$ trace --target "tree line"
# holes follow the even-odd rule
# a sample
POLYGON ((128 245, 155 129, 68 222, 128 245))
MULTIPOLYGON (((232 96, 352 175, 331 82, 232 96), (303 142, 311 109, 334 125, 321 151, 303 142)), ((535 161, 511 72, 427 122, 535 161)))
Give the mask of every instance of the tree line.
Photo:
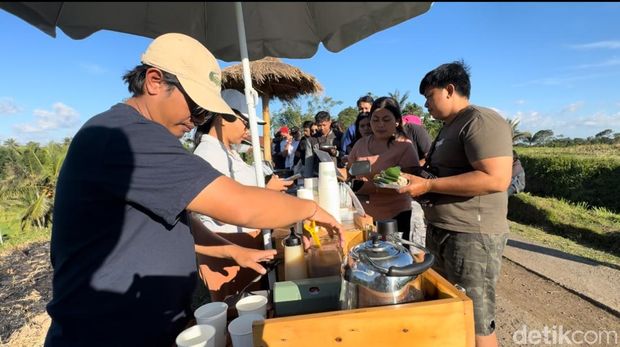
POLYGON ((519 120, 511 119, 506 119, 512 128, 513 140, 513 144, 518 145, 537 146, 560 147, 591 144, 620 144, 620 132, 615 132, 611 129, 606 129, 592 136, 585 138, 572 138, 561 135, 556 136, 552 130, 548 129, 539 130, 533 133, 526 131, 518 131, 519 120))

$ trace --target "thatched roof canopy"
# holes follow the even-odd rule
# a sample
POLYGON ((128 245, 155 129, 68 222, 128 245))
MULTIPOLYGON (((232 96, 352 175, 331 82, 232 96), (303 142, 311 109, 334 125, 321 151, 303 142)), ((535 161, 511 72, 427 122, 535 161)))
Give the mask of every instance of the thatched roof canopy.
MULTIPOLYGON (((322 91, 323 88, 314 76, 305 73, 298 68, 282 62, 280 58, 266 57, 265 58, 250 62, 250 67, 253 86, 261 96, 266 95, 272 98, 277 98, 283 101, 289 101, 301 95, 314 93, 322 91)), ((228 67, 222 70, 222 89, 236 89, 243 92, 244 86, 242 64, 238 64, 228 67)))

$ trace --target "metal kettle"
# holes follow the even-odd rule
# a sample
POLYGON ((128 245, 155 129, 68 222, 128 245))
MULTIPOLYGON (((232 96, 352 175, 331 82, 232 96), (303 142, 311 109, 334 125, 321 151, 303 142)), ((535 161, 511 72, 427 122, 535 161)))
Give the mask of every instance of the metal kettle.
POLYGON ((414 293, 415 289, 410 284, 417 276, 431 267, 435 258, 423 247, 417 246, 425 251, 423 262, 417 263, 407 248, 394 237, 389 237, 385 240, 380 239, 380 234, 372 233, 371 239, 352 248, 348 255, 346 255, 341 269, 342 273, 342 281, 339 301, 341 309, 350 309, 404 303, 419 300, 421 293, 414 293))

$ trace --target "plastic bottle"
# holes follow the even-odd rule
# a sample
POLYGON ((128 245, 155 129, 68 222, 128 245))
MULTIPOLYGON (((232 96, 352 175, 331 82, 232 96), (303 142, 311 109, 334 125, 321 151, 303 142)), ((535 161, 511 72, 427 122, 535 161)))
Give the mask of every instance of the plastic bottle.
POLYGON ((301 279, 307 278, 307 271, 305 261, 303 244, 301 238, 297 236, 293 227, 291 227, 291 232, 289 236, 283 240, 284 252, 284 276, 286 281, 301 279))

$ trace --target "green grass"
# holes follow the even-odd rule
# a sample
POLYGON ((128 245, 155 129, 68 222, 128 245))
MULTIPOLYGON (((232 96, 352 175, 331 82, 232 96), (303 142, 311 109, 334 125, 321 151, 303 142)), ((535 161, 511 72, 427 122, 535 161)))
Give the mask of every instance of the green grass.
POLYGON ((18 246, 32 242, 44 240, 49 240, 51 234, 49 229, 33 229, 21 230, 20 223, 20 217, 19 212, 12 210, 0 212, 0 232, 2 235, 3 244, 0 244, 0 254, 12 249, 18 246))
POLYGON ((543 240, 548 244, 573 254, 586 256, 586 254, 597 255, 592 259, 606 258, 608 262, 617 263, 620 256, 620 214, 614 213, 602 208, 591 208, 584 203, 572 203, 559 199, 534 196, 527 193, 520 193, 510 198, 508 218, 515 223, 514 227, 516 232, 535 240, 543 240))
POLYGON ((620 144, 608 145, 610 144, 598 144, 594 145, 581 145, 565 147, 526 147, 518 146, 514 148, 519 155, 525 154, 530 156, 567 155, 579 157, 585 157, 589 158, 598 157, 609 158, 620 161, 620 144))
POLYGON ((567 238, 547 233, 542 229, 510 221, 509 223, 511 232, 524 238, 530 240, 547 247, 565 252, 574 255, 594 260, 599 262, 612 264, 620 266, 620 257, 616 255, 586 247, 574 241, 567 238))

